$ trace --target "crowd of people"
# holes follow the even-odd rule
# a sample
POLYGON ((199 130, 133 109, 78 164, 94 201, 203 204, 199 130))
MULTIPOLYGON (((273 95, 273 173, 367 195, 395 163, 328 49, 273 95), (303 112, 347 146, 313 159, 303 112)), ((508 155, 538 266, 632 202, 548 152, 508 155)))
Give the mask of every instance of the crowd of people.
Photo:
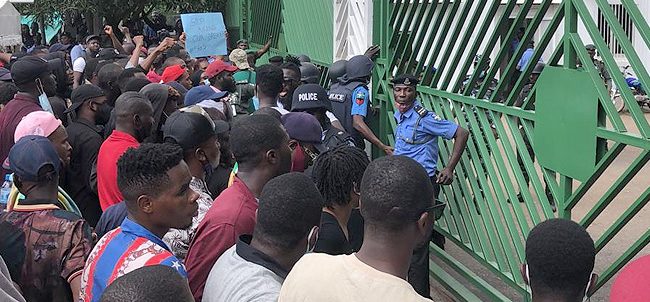
MULTIPOLYGON (((470 134, 466 129, 425 109, 417 99, 418 76, 397 74, 392 81, 396 121, 395 146, 388 145, 367 125, 372 99, 368 88, 378 47, 330 66, 328 87, 320 86, 321 71, 306 55, 268 58, 268 64, 256 65, 271 45, 249 52, 247 40, 239 40, 228 56, 193 58, 185 51, 185 34, 155 38, 130 35, 127 27, 120 29, 126 37, 120 42, 110 26, 105 26, 105 36, 89 35, 73 46, 70 35, 61 35, 61 41, 49 48, 35 47, 22 54, 0 54, 0 102, 0 157, 3 162, 1 177, 10 187, 2 197, 0 220, 0 300, 10 301, 430 301, 429 266, 429 241, 444 249, 445 237, 432 229, 446 206, 439 199, 441 185, 450 185, 470 134), (455 141, 450 157, 439 163, 438 137, 455 141), (371 161, 365 151, 367 141, 388 155, 371 161)), ((522 275, 531 288, 534 300, 580 301, 595 288, 594 243, 581 225, 555 218, 536 226, 528 237, 522 275)))

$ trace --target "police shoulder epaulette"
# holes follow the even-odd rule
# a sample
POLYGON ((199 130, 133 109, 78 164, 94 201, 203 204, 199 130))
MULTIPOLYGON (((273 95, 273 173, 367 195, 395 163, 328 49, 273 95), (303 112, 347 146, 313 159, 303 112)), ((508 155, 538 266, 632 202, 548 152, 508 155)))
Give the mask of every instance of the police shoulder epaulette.
POLYGON ((418 105, 413 108, 420 117, 424 117, 429 113, 427 109, 419 105, 418 105))

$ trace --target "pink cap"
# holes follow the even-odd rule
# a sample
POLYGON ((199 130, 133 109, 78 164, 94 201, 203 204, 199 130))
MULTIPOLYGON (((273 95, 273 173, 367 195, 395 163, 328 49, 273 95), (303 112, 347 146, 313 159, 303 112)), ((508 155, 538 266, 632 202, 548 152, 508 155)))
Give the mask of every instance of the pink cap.
POLYGON ((36 111, 30 113, 24 117, 22 119, 17 126, 14 135, 14 142, 16 142, 25 136, 31 135, 35 135, 47 137, 53 133, 58 127, 62 126, 62 122, 56 118, 53 114, 45 111, 36 111))
POLYGON ((625 266, 613 283, 610 294, 610 301, 614 302, 625 301, 650 301, 650 289, 647 284, 650 284, 650 255, 646 255, 632 262, 625 266))

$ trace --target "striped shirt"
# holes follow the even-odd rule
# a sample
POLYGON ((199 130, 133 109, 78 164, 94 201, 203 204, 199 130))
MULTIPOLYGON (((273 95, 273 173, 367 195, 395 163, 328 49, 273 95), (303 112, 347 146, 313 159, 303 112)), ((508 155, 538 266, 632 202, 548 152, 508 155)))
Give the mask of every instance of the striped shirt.
POLYGON ((80 301, 92 302, 99 301, 103 292, 109 284, 119 277, 141 267, 155 265, 166 265, 175 269, 186 279, 187 273, 182 262, 172 254, 169 248, 162 240, 145 228, 126 217, 120 227, 109 232, 101 238, 89 256, 82 276, 80 301))

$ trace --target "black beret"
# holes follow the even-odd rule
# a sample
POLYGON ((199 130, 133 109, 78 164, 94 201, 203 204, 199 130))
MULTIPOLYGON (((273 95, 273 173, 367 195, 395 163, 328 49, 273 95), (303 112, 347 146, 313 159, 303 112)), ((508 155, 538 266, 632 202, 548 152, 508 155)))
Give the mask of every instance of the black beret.
POLYGON ((403 74, 395 77, 391 82, 392 84, 397 85, 402 85, 411 86, 415 87, 419 82, 418 78, 412 75, 407 74, 403 74))

